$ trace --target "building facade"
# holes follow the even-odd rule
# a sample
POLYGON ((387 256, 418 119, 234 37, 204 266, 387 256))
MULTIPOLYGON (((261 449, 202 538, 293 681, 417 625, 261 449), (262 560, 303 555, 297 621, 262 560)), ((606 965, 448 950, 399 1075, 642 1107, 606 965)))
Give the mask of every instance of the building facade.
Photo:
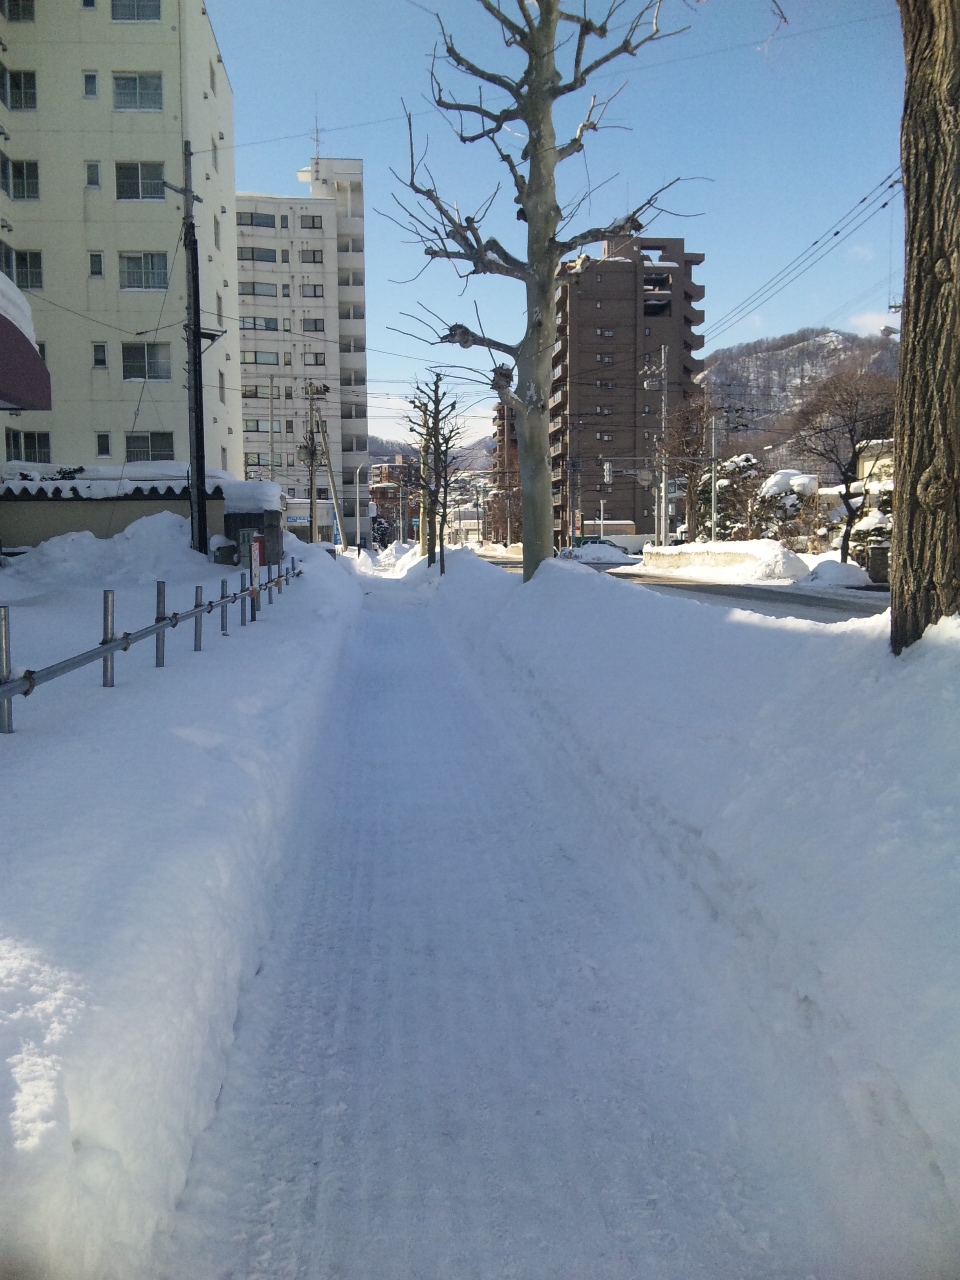
MULTIPOLYGON (((239 194, 236 204, 241 386, 245 476, 252 479, 274 478, 292 499, 309 498, 309 473, 298 453, 309 427, 310 388, 314 390, 315 415, 325 423, 334 483, 338 492, 348 542, 371 545, 368 478, 363 174, 361 161, 317 158, 297 176, 310 190, 297 198, 239 194)), ((333 498, 325 464, 315 476, 319 500, 325 504, 333 498)), ((321 540, 336 540, 333 523, 320 525, 321 540)))
POLYGON ((186 285, 182 234, 183 198, 166 184, 183 187, 185 142, 191 143, 198 238, 204 327, 226 331, 205 354, 203 375, 207 467, 242 474, 238 327, 224 321, 236 308, 232 91, 205 8, 182 0, 4 0, 0 5, 0 33, 4 48, 0 70, 0 267, 30 298, 37 339, 51 375, 52 410, 35 418, 25 415, 5 423, 6 461, 70 467, 189 459, 185 341, 186 285))
POLYGON ((561 265, 556 290, 558 333, 554 351, 550 409, 550 451, 552 465, 555 545, 570 545, 571 538, 594 529, 601 516, 620 525, 632 523, 636 534, 654 534, 656 520, 656 487, 659 476, 658 446, 665 413, 700 392, 694 380, 703 363, 695 355, 704 339, 693 331, 705 318, 697 306, 705 290, 692 280, 693 269, 704 257, 686 250, 682 239, 625 238, 604 244, 600 259, 584 256, 561 265), (663 393, 661 362, 666 355, 666 397, 663 393))

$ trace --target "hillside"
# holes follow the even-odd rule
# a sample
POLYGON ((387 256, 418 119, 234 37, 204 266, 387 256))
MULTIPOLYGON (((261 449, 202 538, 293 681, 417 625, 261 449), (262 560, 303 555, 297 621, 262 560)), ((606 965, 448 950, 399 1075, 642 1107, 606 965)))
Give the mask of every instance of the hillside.
POLYGON ((763 339, 718 350, 707 357, 700 380, 707 389, 712 400, 724 410, 729 430, 766 430, 777 419, 794 412, 804 397, 821 381, 832 374, 847 361, 855 358, 872 371, 893 375, 897 370, 898 343, 890 338, 875 336, 865 337, 826 328, 802 330, 775 338, 763 339))

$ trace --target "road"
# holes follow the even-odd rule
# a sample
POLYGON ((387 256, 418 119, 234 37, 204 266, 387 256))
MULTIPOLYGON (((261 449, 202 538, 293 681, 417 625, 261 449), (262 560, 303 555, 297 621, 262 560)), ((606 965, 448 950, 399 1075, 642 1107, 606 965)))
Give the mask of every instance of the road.
MULTIPOLYGON (((480 673, 428 604, 399 584, 371 579, 328 718, 316 734, 316 785, 306 790, 273 911, 273 935, 258 974, 244 994, 216 1119, 199 1141, 173 1226, 157 1240, 155 1275, 166 1280, 605 1280, 803 1280, 814 1268, 768 1186, 769 1174, 705 1101, 713 1061, 692 1050, 709 1018, 708 997, 689 963, 702 929, 695 886, 679 885, 680 909, 665 907, 660 859, 647 856, 672 838, 652 812, 623 811, 596 770, 579 769, 560 741, 547 753, 545 709, 517 695, 518 673, 480 673), (389 671, 425 673, 418 682, 383 679, 389 671), (666 995, 655 973, 672 974, 666 995)), ((714 1026, 708 1052, 739 1075, 737 1033, 714 1026)))

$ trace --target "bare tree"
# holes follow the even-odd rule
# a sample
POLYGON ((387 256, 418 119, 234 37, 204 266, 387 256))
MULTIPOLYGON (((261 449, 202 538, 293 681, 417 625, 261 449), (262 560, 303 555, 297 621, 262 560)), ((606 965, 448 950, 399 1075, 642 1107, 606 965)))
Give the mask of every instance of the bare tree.
POLYGON ((590 0, 564 8, 561 0, 511 0, 476 0, 498 28, 510 58, 520 57, 513 73, 483 67, 462 52, 441 22, 441 47, 435 54, 431 74, 433 101, 451 117, 461 143, 489 142, 510 177, 519 220, 526 224, 526 256, 513 253, 495 236, 485 234, 482 225, 495 200, 497 191, 473 213, 463 212, 455 201, 444 196, 423 160, 417 156, 410 122, 410 161, 405 185, 419 200, 413 207, 400 205, 429 258, 450 260, 463 276, 496 274, 522 282, 526 295, 526 329, 519 342, 503 341, 459 323, 437 333, 437 341, 480 347, 510 359, 496 367, 491 384, 505 406, 515 409, 522 496, 525 580, 553 553, 553 519, 549 438, 549 403, 552 349, 556 338, 555 278, 560 259, 593 243, 640 231, 647 213, 656 209, 665 186, 613 223, 567 234, 561 230, 584 201, 564 213, 557 200, 556 167, 583 151, 585 136, 599 128, 610 99, 599 102, 594 94, 576 130, 558 141, 553 112, 558 101, 583 89, 603 67, 669 34, 658 26, 662 0, 603 0, 600 17, 589 17, 590 0), (475 83, 475 92, 461 97, 448 91, 440 77, 445 65, 475 83))
POLYGON ((863 505, 863 482, 870 476, 860 477, 860 460, 866 455, 871 441, 891 437, 897 381, 887 376, 852 369, 841 371, 824 380, 809 399, 799 409, 796 416, 796 443, 801 454, 825 465, 839 484, 845 519, 841 543, 841 563, 848 559, 851 532, 863 505))
POLYGON ((687 528, 686 538, 688 542, 695 541, 698 531, 698 486, 710 458, 709 429, 710 405, 706 395, 700 394, 677 405, 667 419, 665 446, 669 459, 669 470, 676 479, 685 481, 685 520, 687 528))
POLYGON ((420 546, 431 567, 436 562, 439 548, 440 572, 445 573, 445 534, 453 469, 454 451, 462 436, 462 427, 457 415, 458 403, 443 387, 443 375, 435 371, 426 387, 417 382, 409 402, 413 411, 406 419, 419 445, 418 482, 421 494, 420 546))
POLYGON ((900 134, 906 216, 906 263, 899 386, 895 429, 896 449, 895 502, 891 566, 892 616, 891 644, 897 654, 920 637, 927 626, 960 609, 960 250, 960 148, 958 142, 960 67, 960 28, 956 0, 899 0, 906 64, 905 103, 900 134))

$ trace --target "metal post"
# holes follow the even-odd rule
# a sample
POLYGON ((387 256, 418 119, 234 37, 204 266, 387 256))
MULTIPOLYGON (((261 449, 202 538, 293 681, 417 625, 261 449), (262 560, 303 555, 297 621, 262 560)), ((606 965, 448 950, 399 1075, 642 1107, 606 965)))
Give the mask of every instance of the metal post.
MULTIPOLYGON (((197 652, 201 651, 202 645, 202 613, 196 613, 194 620, 194 651, 197 652)), ((203 588, 199 584, 195 589, 195 608, 198 609, 202 607, 203 603, 203 588)))
MULTIPOLYGON (((9 679, 11 671, 11 661, 9 619, 9 606, 0 606, 0 684, 9 679)), ((13 732, 12 704, 11 699, 0 700, 0 733, 9 734, 13 732)))
MULTIPOLYGON (((224 603, 221 607, 221 633, 224 637, 228 635, 228 606, 224 603)), ((226 578, 221 581, 221 599, 224 601, 228 593, 228 584, 226 578)))
MULTIPOLYGON (((241 594, 240 606, 241 610, 241 626, 244 627, 247 625, 247 598, 245 594, 241 594)), ((242 572, 240 576, 241 586, 241 593, 245 593, 247 589, 247 574, 242 572)))
MULTIPOLYGON (((156 585, 156 615, 155 622, 159 624, 166 619, 165 598, 165 582, 159 580, 156 585)), ((155 642, 156 649, 155 664, 157 668, 163 668, 165 660, 165 630, 161 630, 156 633, 155 642)))
MULTIPOLYGON (((104 590, 103 597, 103 643, 106 644, 114 640, 114 590, 104 590)), ((102 683, 104 688, 114 688, 114 656, 112 652, 105 655, 102 661, 103 665, 103 676, 102 683)))

